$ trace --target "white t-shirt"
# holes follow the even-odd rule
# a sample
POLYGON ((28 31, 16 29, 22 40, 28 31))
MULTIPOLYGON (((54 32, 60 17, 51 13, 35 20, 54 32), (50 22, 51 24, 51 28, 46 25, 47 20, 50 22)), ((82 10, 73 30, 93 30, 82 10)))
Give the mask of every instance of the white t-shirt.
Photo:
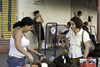
POLYGON ((78 16, 75 17, 79 17, 77 18, 82 19, 78 16))
MULTIPOLYGON (((83 55, 81 50, 81 46, 82 36, 83 29, 81 28, 79 32, 75 35, 75 33, 71 30, 66 34, 66 38, 69 39, 70 39, 70 44, 68 56, 71 58, 76 58, 84 56, 83 55)), ((84 44, 85 42, 90 40, 89 35, 86 31, 84 31, 83 36, 83 40, 84 44)))
POLYGON ((67 27, 63 29, 62 32, 63 33, 68 30, 69 30, 67 27))

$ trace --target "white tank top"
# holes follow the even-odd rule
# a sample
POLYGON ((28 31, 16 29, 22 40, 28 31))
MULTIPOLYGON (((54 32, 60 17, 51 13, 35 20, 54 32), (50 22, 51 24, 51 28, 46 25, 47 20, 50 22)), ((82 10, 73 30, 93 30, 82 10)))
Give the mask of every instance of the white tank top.
MULTIPOLYGON (((13 37, 12 36, 11 34, 10 43, 10 47, 9 56, 13 56, 18 58, 22 57, 26 56, 25 55, 18 51, 15 46, 15 41, 13 37)), ((21 39, 21 46, 26 52, 27 50, 27 48, 26 48, 29 44, 30 43, 28 39, 23 35, 21 39)))

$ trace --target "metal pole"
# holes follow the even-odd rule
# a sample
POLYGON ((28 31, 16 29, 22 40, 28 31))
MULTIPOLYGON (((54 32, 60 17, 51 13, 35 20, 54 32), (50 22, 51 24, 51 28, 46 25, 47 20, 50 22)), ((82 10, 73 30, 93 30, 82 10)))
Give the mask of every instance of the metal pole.
MULTIPOLYGON (((46 34, 45 39, 45 48, 44 53, 46 56, 46 47, 47 35, 47 25, 50 24, 56 24, 56 31, 55 42, 57 39, 57 23, 55 22, 48 22, 46 25, 46 32, 45 36, 46 34)), ((54 56, 55 58, 56 56, 56 43, 55 43, 54 56)))
POLYGON ((100 42, 100 0, 98 0, 98 3, 97 1, 98 6, 96 7, 98 7, 97 12, 97 41, 100 42))
MULTIPOLYGON (((41 45, 41 26, 42 25, 38 24, 39 28, 38 31, 39 29, 38 41, 39 39, 38 46, 38 52, 41 53, 41 49, 40 51, 41 45)), ((38 57, 40 61, 40 57, 38 55, 38 57)))
POLYGON ((3 13, 1 11, 1 17, 2 21, 1 24, 1 37, 4 38, 3 33, 3 13))
POLYGON ((47 36, 47 28, 48 22, 46 25, 46 32, 45 36, 46 34, 45 39, 45 48, 44 53, 46 56, 46 48, 47 36))
POLYGON ((56 49, 57 37, 57 22, 56 25, 56 31, 55 42, 56 40, 55 44, 54 55, 55 58, 56 56, 56 49))

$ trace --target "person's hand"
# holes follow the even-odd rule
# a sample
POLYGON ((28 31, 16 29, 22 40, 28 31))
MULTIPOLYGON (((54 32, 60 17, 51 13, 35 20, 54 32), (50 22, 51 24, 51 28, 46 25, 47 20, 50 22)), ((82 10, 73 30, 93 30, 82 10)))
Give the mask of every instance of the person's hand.
POLYGON ((40 13, 40 17, 43 17, 41 15, 40 13))
POLYGON ((29 58, 29 62, 33 63, 34 59, 32 55, 29 55, 28 58, 29 58))
POLYGON ((40 17, 42 17, 40 13, 39 16, 40 17))
POLYGON ((44 57, 46 55, 39 53, 40 58, 41 57, 44 57))

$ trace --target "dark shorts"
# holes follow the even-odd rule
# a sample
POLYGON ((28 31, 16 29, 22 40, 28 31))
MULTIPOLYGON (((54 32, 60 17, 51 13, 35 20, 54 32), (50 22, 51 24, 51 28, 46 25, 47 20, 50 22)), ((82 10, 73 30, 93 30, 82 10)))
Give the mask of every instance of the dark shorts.
MULTIPOLYGON (((41 28, 41 37, 40 35, 42 41, 43 39, 44 41, 44 30, 42 26, 41 28)), ((36 33, 39 35, 39 32, 36 33)), ((38 36, 38 40, 39 42, 39 38, 38 36)))
POLYGON ((41 40, 44 40, 44 30, 42 26, 41 29, 41 40))
MULTIPOLYGON (((44 30, 42 24, 41 27, 41 40, 44 40, 44 30)), ((39 27, 40 26, 36 25, 33 27, 35 28, 35 32, 39 35, 39 27)), ((39 42, 39 38, 38 36, 38 40, 39 42)))

